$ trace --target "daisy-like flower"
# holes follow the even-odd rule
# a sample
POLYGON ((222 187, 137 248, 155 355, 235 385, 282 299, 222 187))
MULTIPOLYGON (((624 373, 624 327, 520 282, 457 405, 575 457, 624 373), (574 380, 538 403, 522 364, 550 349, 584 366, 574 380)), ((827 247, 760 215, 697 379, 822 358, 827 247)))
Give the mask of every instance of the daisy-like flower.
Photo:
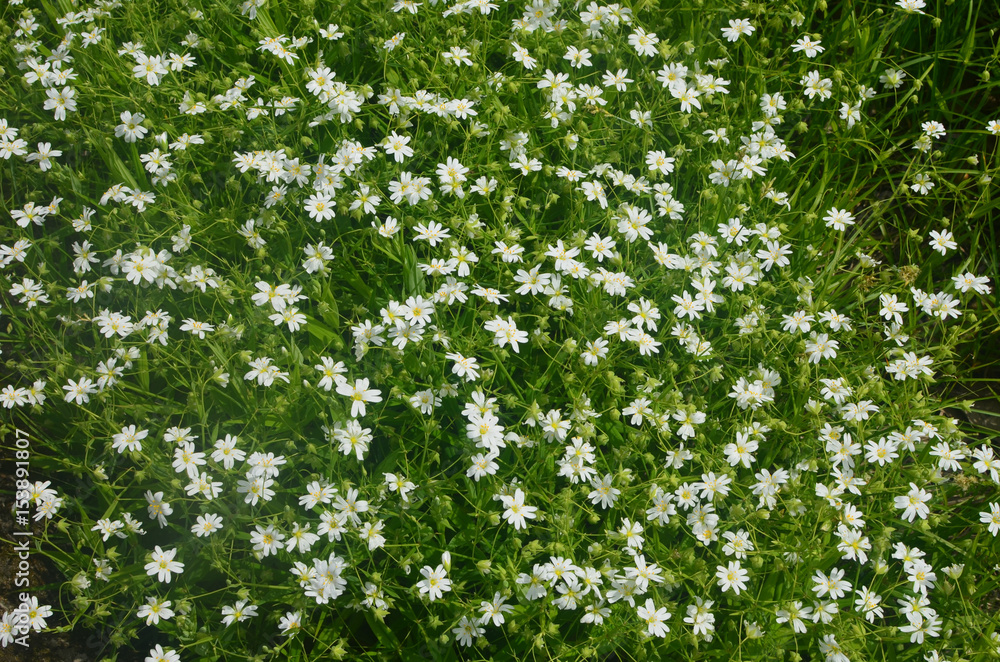
POLYGON ((334 434, 336 439, 339 443, 339 451, 347 455, 354 453, 359 461, 363 461, 365 454, 368 450, 369 445, 372 440, 371 430, 368 428, 363 428, 357 420, 352 419, 342 428, 335 430, 334 434))
POLYGON ((478 453, 472 456, 472 464, 465 474, 472 478, 477 482, 487 475, 494 475, 500 466, 495 461, 498 454, 491 452, 486 454, 478 453))
POLYGON ((184 564, 173 560, 177 553, 177 549, 167 550, 163 550, 160 546, 156 546, 151 556, 151 561, 144 566, 148 576, 156 575, 159 582, 170 583, 172 574, 173 573, 181 574, 184 569, 184 564))
POLYGON ((657 609, 652 599, 647 599, 645 603, 637 608, 637 616, 646 623, 648 635, 664 638, 669 631, 669 627, 665 624, 671 615, 664 606, 657 609))
POLYGON ((883 75, 878 78, 885 88, 890 89, 896 89, 901 86, 906 76, 906 73, 900 70, 890 69, 886 69, 883 75))
POLYGON ((411 140, 410 136, 401 136, 392 131, 390 135, 385 140, 383 144, 383 148, 387 154, 391 155, 397 163, 403 163, 404 159, 414 156, 414 150, 408 145, 411 140))
POLYGON ((456 635, 456 639, 462 646, 471 647, 474 641, 485 634, 485 629, 477 625, 475 621, 463 615, 457 626, 451 630, 456 635))
POLYGON ((598 361, 606 357, 608 353, 608 342, 601 337, 593 341, 589 341, 582 353, 583 359, 585 364, 590 366, 597 365, 598 361))
POLYGON ((531 56, 528 50, 522 47, 515 42, 510 42, 513 49, 512 57, 523 65, 525 69, 530 70, 536 66, 537 60, 531 56))
POLYGON ((498 627, 504 624, 505 620, 505 614, 513 611, 513 605, 505 604, 507 597, 497 591, 491 601, 481 601, 480 611, 484 614, 479 618, 479 623, 484 625, 492 620, 493 624, 498 627))
POLYGON ((741 35, 750 35, 757 29, 751 24, 749 19, 738 19, 734 20, 730 19, 728 28, 722 28, 722 35, 730 42, 736 42, 741 35))
POLYGON ((853 128, 856 122, 860 121, 861 115, 860 111, 861 107, 861 102, 859 101, 852 105, 847 103, 842 103, 841 106, 840 113, 841 119, 847 120, 848 129, 853 128))
POLYGON ((164 494, 162 491, 154 494, 151 490, 147 490, 145 495, 148 505, 147 510, 150 519, 156 519, 159 523, 161 528, 165 527, 167 523, 167 517, 172 514, 173 510, 171 505, 162 499, 164 494))
POLYGON ((480 377, 478 361, 475 357, 465 357, 458 353, 450 352, 446 354, 446 358, 454 362, 452 369, 452 373, 468 381, 474 381, 480 377))
POLYGON ((800 82, 805 88, 805 94, 811 99, 818 96, 821 101, 828 99, 832 96, 832 80, 828 78, 821 78, 818 70, 812 70, 802 77, 800 82))
POLYGON ((908 13, 924 14, 923 8, 927 6, 924 0, 898 0, 895 4, 905 12, 908 13))
POLYGON ((255 525, 255 531, 251 533, 250 538, 255 554, 263 558, 275 553, 282 548, 285 535, 276 529, 272 523, 265 528, 259 525, 255 525))
POLYGON ((65 402, 71 402, 75 400, 77 405, 89 403, 89 395, 96 393, 98 389, 93 385, 94 381, 86 377, 82 377, 79 381, 69 379, 66 386, 61 387, 67 392, 65 398, 65 402))
POLYGON ((189 318, 184 320, 182 325, 180 328, 181 331, 187 331, 201 339, 204 339, 207 332, 211 332, 215 330, 214 325, 205 322, 197 321, 189 318))
POLYGON ((943 256, 947 254, 948 251, 957 249, 957 244, 954 240, 953 233, 947 230, 943 230, 940 232, 932 230, 930 233, 931 238, 928 242, 932 249, 938 252, 943 256))
POLYGON ((113 448, 123 454, 125 450, 134 451, 142 451, 142 446, 141 441, 148 436, 148 430, 138 430, 135 425, 123 426, 120 433, 113 435, 113 448))
POLYGON ((648 33, 638 26, 635 31, 629 35, 628 41, 629 45, 633 47, 640 56, 653 57, 657 51, 657 45, 660 41, 655 33, 648 33))
POLYGON ((52 168, 52 164, 51 160, 62 155, 62 150, 53 150, 50 143, 43 143, 39 142, 37 145, 37 151, 30 154, 25 157, 25 162, 38 162, 40 170, 44 172, 52 168))
POLYGON ((594 488, 588 495, 588 497, 594 505, 600 504, 603 508, 607 509, 613 506, 621 491, 612 486, 613 476, 607 473, 601 481, 592 480, 590 485, 594 488))
POLYGON ((317 386, 327 391, 331 391, 337 378, 348 371, 342 361, 334 362, 333 358, 326 356, 320 357, 321 363, 314 366, 315 369, 321 372, 323 376, 318 383, 317 386))
POLYGON ((386 51, 392 51, 402 42, 405 37, 405 33, 397 33, 389 39, 385 40, 383 46, 386 51))
POLYGON ((813 578, 815 585, 812 589, 817 595, 820 598, 829 593, 832 600, 837 600, 843 597, 851 588, 851 583, 843 579, 845 572, 835 567, 831 571, 829 576, 818 570, 813 578))
POLYGON ((1000 503, 989 503, 990 508, 990 512, 979 512, 981 524, 987 524, 989 533, 995 537, 1000 533, 1000 503))
POLYGON ((651 151, 647 153, 646 162, 651 172, 658 171, 665 175, 669 174, 673 172, 675 159, 667 156, 665 151, 651 151))
POLYGON ((821 46, 821 41, 818 39, 813 41, 807 34, 795 42, 792 48, 792 52, 804 52, 808 58, 813 58, 817 55, 825 50, 825 48, 821 46))
POLYGON ((99 519, 91 529, 93 531, 98 531, 102 534, 102 538, 105 542, 113 535, 123 539, 126 535, 121 531, 125 525, 121 521, 106 519, 99 519))
POLYGON ((620 92, 624 92, 627 88, 627 84, 633 82, 633 79, 628 78, 629 73, 628 69, 618 69, 617 73, 614 74, 609 70, 604 74, 602 82, 605 88, 609 88, 613 86, 620 92))
POLYGON ((65 121, 67 111, 77 111, 76 91, 74 88, 68 86, 58 89, 54 87, 46 90, 47 98, 43 105, 44 110, 54 110, 54 119, 58 121, 65 121))
POLYGON ((928 194, 931 189, 935 187, 935 184, 928 173, 918 173, 913 176, 913 182, 910 186, 910 189, 922 195, 928 194))
POLYGON ((442 57, 447 61, 457 66, 460 65, 472 66, 474 62, 468 57, 471 53, 467 49, 456 46, 451 48, 447 51, 442 53, 442 57))
POLYGON ((748 579, 748 574, 747 570, 742 568, 740 562, 737 560, 728 562, 728 567, 719 565, 717 568, 716 576, 718 580, 718 584, 724 592, 731 590, 737 595, 743 590, 747 589, 746 582, 748 579))
POLYGON ((31 596, 20 604, 17 610, 27 618, 27 623, 34 631, 39 632, 43 630, 47 627, 46 619, 52 616, 52 610, 50 605, 40 605, 39 600, 37 596, 31 596))
POLYGON ((435 247, 440 243, 451 237, 449 230, 441 224, 434 221, 429 221, 426 226, 422 224, 417 224, 414 229, 418 232, 413 240, 423 240, 428 242, 431 247, 435 247))
POLYGON ((910 483, 910 490, 906 495, 894 497, 894 505, 896 509, 900 509, 904 511, 901 518, 912 523, 917 516, 925 520, 931 511, 926 504, 932 497, 931 493, 927 492, 913 483, 910 483))
POLYGON ((243 599, 238 601, 232 606, 224 606, 221 612, 223 616, 222 623, 227 627, 235 622, 243 622, 252 617, 257 615, 257 606, 248 604, 249 600, 243 599))
POLYGON ((304 207, 310 218, 314 220, 318 223, 331 219, 335 217, 335 204, 332 198, 324 193, 321 192, 310 196, 304 207))
POLYGON ((418 582, 417 586, 421 594, 427 594, 429 598, 432 602, 443 597, 443 593, 451 591, 451 580, 447 578, 447 573, 443 565, 439 564, 435 569, 428 565, 422 568, 420 572, 425 578, 418 582))
POLYGON ((132 113, 128 111, 123 111, 120 115, 122 123, 115 127, 115 133, 116 137, 122 137, 126 142, 133 143, 140 139, 144 138, 148 131, 142 124, 146 117, 141 113, 132 113))
POLYGON ((357 379, 353 386, 345 380, 337 385, 337 393, 350 399, 352 402, 351 417, 356 418, 366 415, 366 403, 373 402, 373 403, 382 402, 381 390, 377 389, 369 389, 369 379, 357 379))
POLYGON ((226 470, 232 469, 237 461, 242 462, 246 456, 245 451, 235 448, 240 439, 234 435, 227 434, 224 439, 218 439, 213 446, 216 448, 211 457, 214 462, 221 463, 226 470))
POLYGON ((391 491, 398 492, 404 503, 409 501, 408 493, 416 489, 416 485, 410 481, 393 473, 384 473, 384 479, 386 484, 391 491))
POLYGON ((503 514, 503 519, 514 526, 515 530, 526 529, 527 527, 526 519, 536 519, 536 515, 537 507, 529 506, 524 504, 525 493, 518 487, 513 496, 505 495, 501 496, 501 500, 506 509, 503 514))
POLYGON ((809 355, 809 363, 818 363, 823 359, 831 359, 836 358, 839 345, 839 341, 828 338, 828 334, 819 334, 812 332, 809 340, 805 344, 805 348, 809 355))
POLYGON ((147 604, 141 606, 136 614, 140 618, 146 618, 146 625, 155 625, 159 623, 160 619, 168 620, 174 616, 174 611, 170 609, 172 602, 168 600, 161 601, 158 597, 146 597, 147 604))
POLYGON ((161 645, 157 644, 154 648, 150 649, 148 655, 143 662, 181 662, 181 658, 179 654, 172 649, 164 649, 161 645))
POLYGON ((301 629, 301 612, 288 612, 279 620, 279 627, 281 630, 281 634, 288 636, 293 635, 301 629))
POLYGON ((804 619, 809 619, 813 609, 810 607, 804 607, 802 602, 797 601, 789 605, 788 609, 779 609, 776 614, 776 622, 781 623, 790 622, 795 632, 804 634, 806 631, 806 627, 804 619))
POLYGON ((845 209, 838 209, 835 207, 830 209, 824 219, 827 227, 831 227, 838 231, 845 231, 847 226, 855 224, 855 218, 850 212, 845 209))
POLYGON ((152 86, 158 86, 160 83, 160 78, 168 73, 168 69, 165 65, 162 56, 157 55, 153 56, 147 56, 141 53, 136 53, 135 58, 136 64, 133 68, 134 77, 140 79, 145 78, 148 84, 152 86))
POLYGON ((592 55, 589 50, 585 48, 581 50, 574 46, 569 46, 566 53, 563 57, 570 62, 570 65, 574 68, 590 67, 592 64, 590 59, 592 55))
POLYGON ((207 514, 197 516, 196 524, 192 525, 191 530, 197 537, 206 537, 223 528, 223 520, 219 515, 213 514, 207 514))
POLYGON ((907 304, 900 302, 895 294, 886 294, 884 293, 880 295, 880 301, 881 305, 880 314, 885 320, 893 320, 897 325, 902 325, 902 313, 909 312, 909 308, 907 304))
POLYGON ((335 24, 328 24, 327 28, 320 28, 319 32, 326 40, 338 40, 344 36, 344 32, 339 31, 339 25, 335 24))
POLYGON ((965 293, 971 289, 979 294, 991 294, 991 289, 989 286, 990 278, 983 276, 977 276, 969 271, 964 274, 953 276, 952 280, 959 291, 965 293))

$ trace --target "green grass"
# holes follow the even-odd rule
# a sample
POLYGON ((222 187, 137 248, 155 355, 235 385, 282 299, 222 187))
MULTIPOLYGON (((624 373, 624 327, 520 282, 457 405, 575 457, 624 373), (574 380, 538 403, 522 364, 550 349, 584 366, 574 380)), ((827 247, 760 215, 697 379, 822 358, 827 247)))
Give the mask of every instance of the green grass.
POLYGON ((81 8, 66 2, 5 6, 0 24, 0 115, 28 145, 0 164, 1 245, 30 240, 27 258, 0 269, 0 387, 46 382, 44 405, 10 402, 4 457, 16 461, 15 426, 31 438, 30 479, 50 482, 62 506, 34 524, 33 553, 47 558, 67 580, 37 593, 54 608, 46 628, 95 635, 98 659, 144 659, 157 644, 186 660, 465 659, 839 659, 826 647, 831 637, 850 660, 988 659, 998 654, 996 603, 1000 545, 979 516, 997 502, 997 484, 971 454, 997 448, 995 431, 959 414, 995 411, 1000 319, 996 298, 998 137, 986 130, 996 111, 1000 15, 989 1, 931 2, 920 16, 885 3, 636 2, 631 25, 605 25, 600 39, 586 34, 580 7, 551 5, 562 30, 511 31, 525 6, 500 2, 491 14, 442 15, 449 5, 425 2, 414 15, 383 2, 265 2, 251 19, 234 4, 150 1, 109 6, 101 41, 82 48, 83 23, 70 49, 78 109, 61 122, 45 107, 46 89, 25 79, 17 20, 31 13, 39 23, 35 58, 50 56, 65 33, 58 19, 81 8), (464 284, 497 289, 508 301, 438 301, 422 341, 359 351, 351 329, 412 296, 432 298, 446 280, 420 268, 462 246, 479 256, 464 284), (836 534, 844 509, 816 492, 835 485, 838 461, 819 435, 826 425, 839 426, 862 446, 921 424, 940 430, 884 466, 856 454, 854 472, 866 484, 839 497, 863 512, 869 561, 845 559, 836 534), (384 524, 385 545, 369 549, 355 524, 302 550, 255 556, 251 532, 272 525, 287 538, 298 525, 316 533, 332 503, 309 510, 298 502, 316 480, 371 502, 361 521, 384 524), (319 185, 287 183, 280 203, 266 204, 275 182, 236 167, 237 154, 284 150, 278 166, 333 164, 346 140, 374 150, 331 191, 336 217, 316 223, 304 207, 319 185), (595 593, 568 610, 556 602, 570 583, 553 579, 543 600, 530 600, 518 579, 556 556, 603 573, 604 624, 580 622, 595 593), (764 159, 766 173, 723 186, 711 182, 716 160, 734 160, 762 117, 760 98, 781 93, 787 105, 773 131, 795 157, 764 159), (682 507, 663 527, 646 518, 657 488, 671 494, 712 474, 731 478, 731 493, 714 498, 716 540, 704 546, 682 507), (319 387, 321 356, 344 362, 348 380, 366 378, 381 395, 358 420, 373 435, 361 461, 330 430, 351 420, 350 400, 319 387), (623 296, 564 272, 561 292, 516 295, 518 269, 557 274, 550 249, 560 239, 590 271, 622 272, 634 281, 623 296), (922 549, 938 580, 927 594, 941 627, 922 642, 911 639, 899 601, 915 595, 895 545, 922 549), (496 400, 498 423, 523 440, 508 439, 494 476, 468 477, 477 448, 464 411, 477 391, 496 400), (237 488, 246 468, 211 459, 215 441, 237 435, 241 450, 284 456, 269 499, 250 506, 237 488), (546 70, 568 74, 570 84, 600 86, 604 70, 628 69, 632 83, 551 123, 549 91, 536 87, 546 70), (852 585, 834 617, 797 633, 777 616, 797 601, 814 606, 813 575, 837 567, 852 585), (643 555, 664 573, 633 605, 606 595, 634 562, 618 532, 625 517, 645 525, 643 555), (717 239, 716 305, 697 319, 679 318, 672 296, 697 292, 698 258, 690 242, 701 231, 717 239), (670 62, 726 79, 729 93, 699 96, 702 108, 689 114, 655 77, 670 62), (592 486, 559 473, 573 436, 590 443, 596 479, 610 474, 621 496, 610 510, 591 502, 592 486), (658 353, 648 356, 605 329, 642 298, 659 307, 658 353), (189 494, 166 431, 189 427, 220 495, 189 494), (174 283, 133 284, 103 261, 141 248, 168 252, 174 283), (258 282, 301 286, 304 325, 295 332, 251 300, 258 282), (345 591, 323 606, 306 594, 290 568, 342 558, 345 591), (144 43, 145 54, 191 53, 197 66, 165 74, 156 86, 133 76, 134 58, 117 52, 128 41, 144 43), (761 268, 768 239, 727 244, 716 228, 737 216, 746 228, 774 228, 791 251, 789 265, 761 268), (105 337, 93 321, 104 309, 139 319, 158 310, 171 316, 166 345, 141 328, 124 337, 105 337), (722 592, 715 572, 730 561, 723 534, 743 530, 752 542, 746 590, 722 592), (360 103, 343 121, 309 90, 307 70, 324 64, 360 103), (118 381, 78 405, 63 398, 68 380, 92 379, 116 351, 134 352, 118 381), (378 95, 474 100, 476 115, 461 119, 419 109, 395 115, 378 95), (499 592, 514 609, 467 648, 452 631, 499 592), (819 381, 838 378, 880 409, 867 420, 846 421, 819 381), (811 329, 839 342, 836 357, 810 362, 809 334, 784 331, 782 317, 802 310, 814 315, 811 329), (771 401, 747 410, 729 396, 740 379, 762 380, 765 367, 781 376, 771 401), (632 192, 611 170, 670 186, 684 214, 658 217, 654 191, 632 192), (727 462, 725 447, 751 424, 766 426, 751 468, 727 462), (920 310, 910 288, 958 296, 962 316, 945 321, 920 310), (521 531, 504 521, 501 499, 520 487, 539 514, 521 531), (393 203, 390 184, 405 171, 430 180, 430 200, 393 203), (451 156, 470 169, 462 198, 441 191, 435 170, 451 156), (932 493, 929 517, 906 521, 894 503, 913 484, 932 493), (452 590, 433 602, 416 585, 448 552, 452 590), (631 204, 652 214, 652 240, 629 242, 618 224, 631 204), (184 570, 163 584, 144 569, 155 547, 176 550, 184 570), (899 381, 885 370, 906 351, 931 358, 933 374, 899 381), (902 348, 884 337, 881 294, 904 301, 902 348), (648 598, 670 613, 666 638, 650 637, 637 609, 648 598), (145 210, 101 198, 115 183, 157 195, 145 210), (267 387, 244 379, 251 361, 265 356, 288 377, 267 387), (132 144, 114 135, 122 111, 144 113, 147 136, 132 144), (487 325, 499 317, 529 334, 518 348, 498 346, 487 325), (104 540, 94 525, 130 514, 146 531, 104 540), (508 144, 521 131, 541 170, 521 175, 508 144), (150 596, 171 601, 175 615, 152 626, 136 614, 150 596), (291 64, 259 49, 259 42, 307 37, 291 64), (18 226, 11 212, 63 198, 41 225, 18 226), (771 505, 758 498, 761 470, 790 472, 771 505), (713 601, 714 637, 685 620, 698 599, 713 601), (399 165, 381 146, 391 131, 411 137, 412 156, 399 165), (257 617, 226 627, 221 610, 244 598, 260 608, 257 617), (757 283, 735 292, 722 283, 730 262, 749 266, 757 283), (323 242, 335 256, 321 272, 306 272, 303 248, 323 242), (41 284, 51 300, 29 309, 15 291, 25 277, 41 284), (552 409, 572 422, 565 440, 545 439, 542 417, 552 409), (592 233, 617 240, 615 257, 598 262, 583 245, 592 233), (659 36, 656 56, 639 56, 628 42, 635 26, 659 36), (880 596, 884 614, 867 621, 853 602, 866 586, 880 596), (113 439, 129 424, 148 432, 140 450, 118 452, 113 439), (968 273, 989 278, 990 293, 957 292, 951 276, 968 273), (808 98, 800 80, 812 71, 830 80, 830 99, 808 98), (74 273, 74 245, 87 239, 99 259, 88 273, 74 273), (475 382, 457 378, 448 351, 479 359, 475 382), (143 166, 154 146, 171 153, 166 183, 143 166), (40 141, 62 151, 48 171, 25 159, 40 141), (662 421, 633 425, 624 410, 640 397, 662 421), (362 183, 382 198, 374 215, 350 207, 362 183), (147 516, 147 490, 172 506, 165 528, 147 516), (842 116, 863 85, 875 90, 851 128, 842 116), (645 157, 653 149, 677 159, 669 175, 650 172, 645 157), (950 230, 958 247, 941 256, 929 246, 930 231, 950 230), (935 444, 964 452, 959 471, 941 470, 935 444), (720 32, 734 19, 749 19, 756 31, 730 43, 720 32), (587 342, 605 337, 609 353, 594 367, 582 361, 587 342), (711 347, 700 357, 678 340, 682 322, 711 347), (432 220, 451 234, 440 246, 413 239, 432 220), (206 513, 219 514, 225 526, 207 538, 190 529, 206 513), (221 96, 252 75, 242 107, 224 109, 221 96), (576 69, 562 56, 570 45, 591 50, 593 66, 576 69), (912 147, 932 120, 946 129, 925 153, 912 147), (429 415, 408 403, 411 396, 430 389, 442 400, 429 415), (218 288, 184 284, 193 267, 214 270, 218 288), (387 471, 416 484, 407 501, 386 488, 387 471), (851 211, 855 222, 840 233, 823 220, 833 208, 851 211), (825 50, 814 59, 791 49, 804 34, 820 40, 825 50), (184 150, 158 144, 161 133, 204 137, 184 150), (689 268, 664 267, 651 250, 661 242, 689 268), (523 264, 502 261, 495 242, 523 246, 523 264), (84 279, 103 288, 77 303, 65 296, 84 279), (467 48, 472 67, 455 67, 442 55, 453 47, 467 48), (581 184, 601 181, 608 205, 586 200, 581 184), (215 325, 204 339, 179 329, 186 318, 215 325), (901 87, 887 90, 878 79, 888 68, 906 72, 901 87), (851 328, 833 329, 819 314, 833 309, 851 319, 851 328), (707 416, 688 439, 679 420, 697 410, 707 416), (530 72, 514 60, 512 41, 539 60, 530 72), (385 239, 372 227, 391 215, 403 230, 385 239), (294 611, 302 621, 295 634, 283 633, 278 620, 294 611), (251 219, 265 244, 252 247, 240 232, 251 219), (186 94, 208 112, 191 116, 178 109, 186 94), (489 196, 469 190, 478 177, 497 180, 489 196), (73 228, 85 207, 95 210, 91 230, 73 228), (935 183, 925 195, 910 188, 921 172, 935 183), (735 321, 757 314, 757 328, 740 334, 735 321), (379 587, 383 603, 364 604, 367 584, 379 587), (731 143, 711 143, 704 132, 724 128, 731 143), (278 117, 272 104, 285 96, 299 101, 278 117), (345 34, 333 42, 318 32, 332 22, 345 34), (190 226, 190 249, 173 247, 183 226, 190 226), (95 560, 111 565, 109 582, 95 576, 95 560), (650 112, 651 128, 635 125, 633 110, 650 112), (557 175, 560 166, 584 173, 577 183, 557 175), (787 207, 764 197, 768 191, 787 193, 787 207), (669 465, 682 443, 694 456, 669 465), (383 43, 398 32, 407 35, 393 51, 383 43), (267 115, 249 117, 259 97, 267 115))

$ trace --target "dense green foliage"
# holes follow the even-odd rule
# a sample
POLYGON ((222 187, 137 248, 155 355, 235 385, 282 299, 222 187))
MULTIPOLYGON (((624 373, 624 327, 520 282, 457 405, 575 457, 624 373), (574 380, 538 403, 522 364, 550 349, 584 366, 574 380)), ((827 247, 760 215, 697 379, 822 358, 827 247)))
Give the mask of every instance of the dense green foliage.
POLYGON ((36 600, 0 619, 1 643, 51 627, 98 633, 101 657, 126 660, 524 659, 975 660, 1000 655, 999 457, 991 438, 952 419, 946 388, 979 379, 997 337, 998 210, 998 14, 990 2, 641 2, 632 6, 566 2, 250 1, 244 4, 163 1, 27 2, 3 7, 0 92, 0 343, 8 457, 30 438, 30 474, 16 498, 31 505, 34 553, 47 556, 67 577, 50 609, 36 600))

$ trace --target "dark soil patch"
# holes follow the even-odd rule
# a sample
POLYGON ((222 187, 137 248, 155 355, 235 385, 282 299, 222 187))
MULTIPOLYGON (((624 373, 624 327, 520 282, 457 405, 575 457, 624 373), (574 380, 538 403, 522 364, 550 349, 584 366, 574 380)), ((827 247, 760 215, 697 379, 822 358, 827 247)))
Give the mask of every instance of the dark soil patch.
MULTIPOLYGON (((34 549, 34 539, 31 539, 27 573, 28 587, 18 585, 19 553, 14 547, 24 538, 14 536, 15 530, 23 532, 24 527, 16 526, 14 507, 15 484, 13 451, 10 446, 15 439, 10 434, 2 445, 0 464, 0 613, 16 610, 21 601, 20 594, 27 591, 38 597, 39 603, 53 606, 54 613, 60 604, 60 587, 65 580, 60 572, 40 553, 34 549)), ((103 646, 98 637, 75 631, 57 633, 32 631, 28 638, 28 647, 12 644, 0 649, 0 662, 92 662, 97 660, 103 646)), ((57 613, 46 620, 50 629, 68 625, 57 613)), ((32 528, 37 534, 42 528, 32 521, 32 528)), ((21 576, 21 585, 26 577, 21 576)))

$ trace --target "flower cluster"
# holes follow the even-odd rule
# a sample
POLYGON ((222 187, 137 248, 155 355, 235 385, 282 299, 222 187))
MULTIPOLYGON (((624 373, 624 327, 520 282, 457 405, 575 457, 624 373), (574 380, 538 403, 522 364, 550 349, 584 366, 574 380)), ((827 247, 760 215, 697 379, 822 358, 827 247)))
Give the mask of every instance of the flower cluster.
MULTIPOLYGON (((704 10, 538 0, 507 6, 485 0, 344 4, 322 28, 312 8, 246 0, 237 12, 100 0, 59 16, 13 3, 11 77, 25 108, 0 119, 0 155, 14 177, 4 200, 11 222, 0 231, 5 371, 0 401, 16 423, 55 441, 37 450, 52 479, 18 483, 16 499, 32 511, 37 538, 69 579, 59 611, 34 594, 0 619, 3 647, 59 622, 104 619, 123 655, 141 634, 147 662, 289 654, 363 657, 376 651, 446 657, 473 645, 486 654, 548 649, 561 657, 685 655, 693 641, 711 657, 790 650, 830 662, 876 658, 889 641, 901 658, 986 655, 998 645, 978 599, 998 584, 988 553, 1000 531, 1000 461, 990 443, 962 427, 934 384, 963 372, 962 353, 997 321, 989 269, 997 261, 977 220, 989 216, 994 142, 1000 126, 971 108, 955 115, 897 42, 920 38, 925 2, 906 0, 868 17, 852 49, 820 19, 777 4, 766 17, 724 1, 704 10), (134 24, 146 10, 168 16, 154 31, 134 24)), ((982 37, 935 67, 980 56, 982 37)))

